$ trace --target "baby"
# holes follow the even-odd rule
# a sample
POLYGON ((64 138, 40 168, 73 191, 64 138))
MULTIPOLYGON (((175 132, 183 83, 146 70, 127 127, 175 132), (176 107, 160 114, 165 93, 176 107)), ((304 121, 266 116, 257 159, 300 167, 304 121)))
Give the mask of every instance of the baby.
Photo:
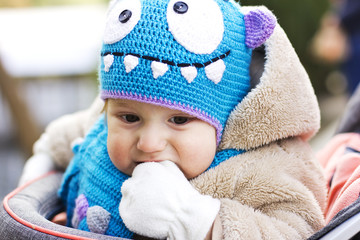
MULTIPOLYGON (((68 225, 91 232, 130 238, 135 234, 160 239, 305 239, 324 226, 323 213, 326 187, 320 168, 306 142, 319 128, 319 110, 309 79, 285 34, 270 11, 263 7, 245 8, 230 0, 117 0, 111 1, 105 30, 100 71, 100 97, 105 100, 104 112, 86 135, 84 140, 74 145, 74 157, 67 168, 59 194, 67 206, 68 225), (249 72, 252 56, 261 56, 264 69, 258 82, 252 83, 249 72)), ((65 154, 54 154, 59 147, 53 138, 71 134, 71 129, 78 128, 97 115, 98 105, 85 114, 73 116, 50 126, 39 143, 46 141, 48 154, 54 162, 65 167, 68 160, 57 161, 65 154)), ((82 134, 73 134, 68 140, 72 140, 82 134)))

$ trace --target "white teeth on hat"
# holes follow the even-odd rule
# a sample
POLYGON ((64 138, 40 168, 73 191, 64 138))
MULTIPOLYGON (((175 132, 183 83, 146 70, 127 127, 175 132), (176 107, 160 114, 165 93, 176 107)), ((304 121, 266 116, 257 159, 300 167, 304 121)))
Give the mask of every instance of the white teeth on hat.
POLYGON ((182 75, 188 82, 189 83, 190 83, 195 79, 197 75, 197 71, 196 67, 192 66, 188 66, 190 67, 182 67, 180 70, 182 75))
POLYGON ((220 82, 221 80, 226 67, 224 61, 220 59, 213 63, 205 67, 205 72, 207 77, 216 84, 220 82))
POLYGON ((155 61, 154 60, 151 64, 151 68, 153 73, 153 76, 156 80, 159 77, 163 76, 168 70, 169 69, 167 64, 155 61))
MULTIPOLYGON (((223 75, 226 68, 224 61, 220 59, 216 61, 205 67, 205 73, 208 79, 217 84, 221 81, 223 75)), ((151 64, 152 73, 154 78, 156 79, 164 75, 169 69, 168 64, 156 61, 153 61, 151 64)), ((190 66, 186 67, 180 67, 181 74, 187 81, 189 83, 193 82, 193 80, 197 77, 198 71, 195 66, 190 66)), ((124 62, 126 73, 130 73, 139 63, 139 57, 131 55, 126 55, 124 58, 124 62)), ((114 55, 109 54, 103 57, 104 65, 104 71, 108 73, 114 61, 114 55)))
POLYGON ((114 55, 108 54, 110 55, 106 55, 103 60, 104 62, 104 70, 105 72, 109 72, 110 68, 112 65, 114 61, 114 55))
POLYGON ((127 73, 131 72, 139 63, 139 58, 135 56, 131 55, 126 55, 124 59, 125 69, 127 73))

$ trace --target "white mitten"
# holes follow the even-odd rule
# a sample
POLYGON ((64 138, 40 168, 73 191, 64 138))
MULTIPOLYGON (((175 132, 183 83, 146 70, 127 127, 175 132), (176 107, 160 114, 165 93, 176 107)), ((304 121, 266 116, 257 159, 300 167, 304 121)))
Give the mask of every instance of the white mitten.
POLYGON ((119 208, 120 215, 128 229, 138 234, 149 237, 163 239, 176 239, 197 240, 205 238, 213 223, 220 208, 220 201, 211 197, 212 196, 202 195, 194 189, 177 166, 172 161, 165 161, 158 163, 152 162, 139 164, 135 169, 131 178, 124 182, 121 189, 122 197, 119 208))

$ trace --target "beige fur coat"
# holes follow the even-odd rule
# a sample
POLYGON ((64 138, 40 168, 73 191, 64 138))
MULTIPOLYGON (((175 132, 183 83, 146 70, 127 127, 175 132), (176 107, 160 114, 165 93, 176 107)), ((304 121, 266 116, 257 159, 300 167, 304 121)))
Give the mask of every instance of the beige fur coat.
MULTIPOLYGON (((276 26, 273 35, 265 42, 265 64, 259 82, 236 108, 232 113, 227 123, 219 150, 230 148, 246 149, 247 152, 227 160, 215 168, 204 173, 191 181, 192 185, 199 191, 204 194, 210 195, 221 200, 221 208, 214 226, 213 239, 305 239, 324 226, 323 212, 326 196, 326 189, 324 179, 319 165, 314 156, 310 147, 306 141, 316 133, 319 127, 320 116, 317 101, 308 77, 286 35, 280 26, 276 26)), ((72 156, 70 143, 78 137, 83 137, 101 112, 104 103, 97 98, 93 105, 85 111, 63 117, 55 121, 48 126, 42 140, 47 142, 43 147, 35 148, 35 153, 45 151, 49 153, 57 168, 65 169, 72 156)))

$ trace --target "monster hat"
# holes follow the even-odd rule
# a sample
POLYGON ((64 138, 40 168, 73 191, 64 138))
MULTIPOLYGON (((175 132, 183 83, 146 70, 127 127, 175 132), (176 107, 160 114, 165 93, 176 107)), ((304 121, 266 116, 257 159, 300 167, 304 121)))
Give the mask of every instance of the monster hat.
POLYGON ((115 0, 111 2, 104 35, 100 71, 100 89, 102 98, 127 99, 154 104, 188 113, 214 126, 217 131, 217 142, 220 142, 222 133, 229 115, 236 105, 243 99, 250 89, 249 68, 251 57, 252 49, 262 45, 272 33, 277 21, 271 12, 259 10, 242 13, 238 4, 231 0, 115 0))

